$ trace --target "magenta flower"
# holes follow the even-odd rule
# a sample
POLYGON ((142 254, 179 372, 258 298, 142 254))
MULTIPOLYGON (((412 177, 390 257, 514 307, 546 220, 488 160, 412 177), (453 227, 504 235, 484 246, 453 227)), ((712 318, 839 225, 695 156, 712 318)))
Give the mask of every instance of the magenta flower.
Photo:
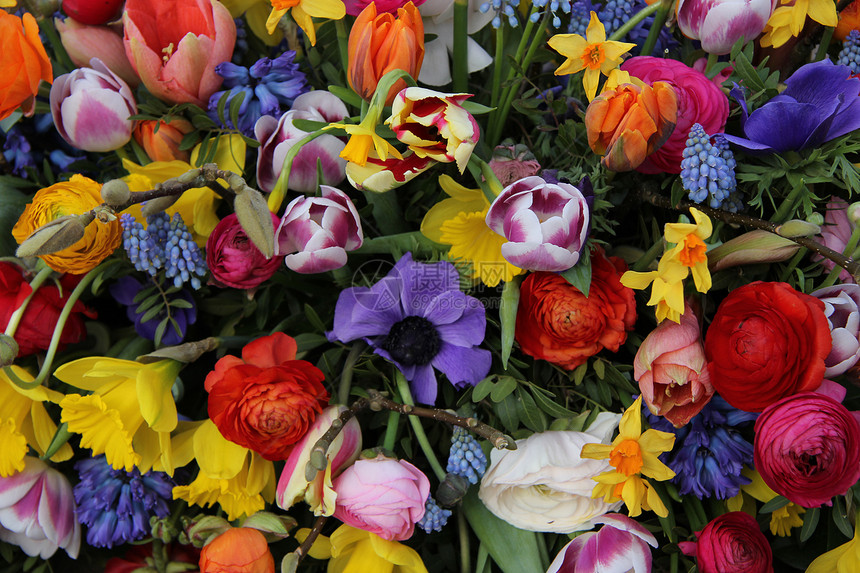
MULTIPOLYGON (((406 5, 409 0, 344 0, 344 4, 346 8, 346 13, 352 16, 358 16, 364 8, 365 8, 371 3, 375 3, 378 13, 388 12, 394 14, 400 8, 406 5)), ((424 3, 425 0, 411 0, 416 7, 424 3)))
POLYGON ((743 36, 748 42, 760 34, 776 6, 776 0, 679 0, 677 8, 678 25, 684 35, 692 39, 701 40, 703 51, 720 55, 729 53, 734 43, 743 36))
MULTIPOLYGON (((821 243, 829 248, 841 253, 845 250, 853 231, 854 225, 848 218, 848 210, 849 204, 843 199, 832 195, 827 204, 824 223, 821 228, 821 235, 815 238, 821 243)), ((843 283, 855 283, 854 277, 842 267, 838 279, 843 283)), ((812 259, 819 261, 829 271, 835 267, 835 262, 815 254, 812 259)), ((856 250, 848 255, 856 257, 860 253, 856 250)))
POLYGON ((333 187, 321 185, 321 197, 297 197, 287 207, 275 234, 277 243, 275 253, 279 255, 286 255, 285 262, 287 267, 296 272, 307 274, 318 273, 336 269, 345 265, 347 261, 347 252, 359 248, 364 240, 359 215, 353 203, 345 193, 333 187))
POLYGON ((581 534, 562 548, 546 573, 651 573, 652 555, 649 546, 657 547, 657 540, 648 530, 634 520, 619 514, 607 514, 591 520, 595 523, 605 525, 597 532, 589 532, 581 534))
MULTIPOLYGON (((218 286, 246 289, 254 288, 270 278, 280 266, 282 257, 277 255, 267 259, 248 238, 235 214, 230 214, 219 222, 208 238, 206 248, 206 263, 212 275, 212 282, 218 286)), ((271 215, 273 226, 277 228, 279 221, 277 216, 273 213, 271 215)))
POLYGON ((579 189, 567 183, 548 183, 540 177, 532 176, 520 180, 505 188, 493 202, 486 216, 486 223, 494 231, 509 240, 501 246, 502 255, 510 263, 520 268, 533 271, 565 271, 578 262, 589 231, 590 223, 590 208, 586 198, 579 189))
POLYGON ((696 542, 682 542, 678 544, 684 554, 696 557, 699 573, 741 572, 746 573, 773 573, 772 551, 768 540, 760 530, 757 521, 744 512, 738 511, 724 514, 714 519, 701 531, 696 533, 698 538, 696 542))
POLYGON ((75 516, 75 503, 71 485, 63 474, 51 468, 38 458, 26 457, 24 470, 9 477, 0 478, 0 540, 20 547, 27 555, 48 559, 61 547, 73 558, 77 558, 80 545, 80 526, 75 516))
POLYGON ((854 367, 860 359, 860 285, 854 284, 842 284, 817 290, 809 294, 825 302, 825 313, 830 327, 833 346, 830 353, 825 360, 826 369, 824 374, 827 378, 842 374, 854 367))

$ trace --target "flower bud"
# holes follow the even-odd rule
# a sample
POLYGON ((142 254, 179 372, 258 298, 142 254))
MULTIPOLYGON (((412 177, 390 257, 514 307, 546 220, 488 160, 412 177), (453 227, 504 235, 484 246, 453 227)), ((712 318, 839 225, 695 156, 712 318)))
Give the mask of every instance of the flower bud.
POLYGON ((101 197, 107 204, 113 207, 117 207, 126 203, 131 198, 131 193, 127 183, 120 179, 115 179, 107 182, 101 187, 101 197))
POLYGON ((12 336, 4 334, 0 334, 0 367, 12 365, 19 352, 19 346, 12 336))
POLYGON ((119 16, 122 0, 102 0, 98 1, 88 0, 63 0, 62 5, 63 11, 69 16, 78 22, 90 25, 102 25, 114 19, 119 16))
POLYGON ((20 258, 52 254, 72 246, 84 237, 86 227, 96 218, 92 212, 81 215, 66 215, 53 220, 35 231, 19 246, 15 256, 20 258))
POLYGON ((248 187, 244 187, 236 196, 234 200, 234 210, 240 224, 248 237, 265 257, 269 260, 274 254, 274 227, 269 209, 266 201, 259 192, 248 187))
POLYGON ((211 516, 203 516, 203 517, 191 523, 190 527, 186 528, 185 532, 190 543, 196 547, 200 548, 207 544, 208 541, 211 537, 219 535, 230 529, 231 525, 227 520, 221 517, 211 516))
POLYGON ((772 263, 784 261, 792 257, 800 247, 796 242, 764 230, 753 230, 730 240, 708 252, 708 262, 710 271, 714 272, 735 266, 760 263, 772 263))
POLYGON ((145 202, 142 206, 141 211, 141 215, 144 217, 148 217, 166 210, 176 203, 181 196, 181 194, 176 194, 156 198, 145 202))
POLYGON ((856 226, 860 221, 860 202, 856 202, 849 205, 847 211, 847 215, 849 220, 856 226))
POLYGON ((296 520, 290 516, 282 515, 276 515, 270 512, 263 511, 259 511, 246 519, 243 523, 243 527, 253 528, 263 533, 266 537, 268 541, 275 541, 289 537, 289 533, 297 524, 296 520))
POLYGON ((447 473, 444 479, 439 485, 436 491, 436 498, 437 502, 441 507, 446 508, 452 507, 462 499, 468 491, 469 485, 468 479, 462 476, 452 473, 447 473))
POLYGON ((810 236, 820 234, 821 230, 819 226, 807 221, 794 219, 778 226, 776 229, 777 234, 783 237, 789 238, 810 236))
POLYGON ((823 215, 817 212, 813 212, 808 216, 806 220, 810 223, 820 226, 824 225, 825 220, 823 215))
POLYGON ((190 150, 180 150, 180 146, 185 136, 193 131, 193 125, 184 119, 174 118, 169 121, 153 120, 139 121, 135 127, 133 133, 134 139, 142 146, 149 157, 154 161, 167 161, 178 160, 187 162, 190 157, 190 150))

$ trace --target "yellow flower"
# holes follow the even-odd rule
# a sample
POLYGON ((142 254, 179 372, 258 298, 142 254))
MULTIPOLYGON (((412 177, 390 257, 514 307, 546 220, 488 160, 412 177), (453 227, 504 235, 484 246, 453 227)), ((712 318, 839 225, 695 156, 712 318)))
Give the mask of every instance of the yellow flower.
POLYGON ((272 8, 272 3, 268 0, 221 0, 221 3, 230 11, 231 15, 234 19, 239 17, 244 13, 246 21, 252 32, 268 46, 277 46, 283 39, 283 33, 276 29, 272 32, 267 31, 267 21, 272 8))
MULTIPOLYGON (((58 428, 46 411, 43 402, 57 403, 64 397, 60 393, 42 386, 27 390, 22 389, 13 383, 4 372, 0 369, 0 445, 0 477, 7 477, 25 469, 24 459, 28 451, 28 445, 34 448, 40 455, 44 455, 58 428)), ((67 443, 50 459, 55 462, 64 461, 72 457, 73 451, 67 443)), ((19 366, 11 366, 15 375, 27 382, 32 382, 35 378, 19 366)))
POLYGON ((450 198, 440 201, 427 212, 421 224, 421 232, 432 241, 443 244, 450 244, 449 256, 453 259, 462 261, 470 265, 472 278, 479 278, 486 286, 495 287, 501 281, 507 282, 525 271, 507 262, 501 254, 501 246, 508 240, 491 230, 486 223, 486 215, 490 204, 483 192, 479 189, 469 189, 457 183, 449 175, 442 175, 439 179, 440 186, 450 198))
POLYGON ((372 147, 375 151, 377 160, 385 161, 390 154, 401 160, 403 156, 387 140, 376 133, 376 127, 380 114, 370 111, 359 124, 345 124, 339 123, 331 124, 323 129, 341 128, 349 134, 350 138, 339 156, 360 166, 365 166, 372 147))
POLYGON ((131 470, 137 466, 144 473, 154 468, 172 475, 173 469, 170 434, 177 426, 177 413, 171 390, 181 365, 173 360, 163 360, 149 364, 106 357, 90 357, 73 361, 58 368, 54 375, 63 382, 93 393, 88 395, 68 394, 59 403, 62 410, 61 421, 67 423, 69 432, 81 434, 81 446, 92 449, 93 455, 106 454, 107 462, 115 469, 131 470))
POLYGON ((555 71, 555 75, 565 75, 575 73, 585 69, 583 84, 587 96, 590 102, 595 97, 599 80, 601 74, 607 75, 621 64, 622 60, 621 56, 633 48, 636 44, 613 41, 606 41, 605 27, 599 20, 596 13, 592 11, 585 38, 577 34, 562 34, 556 35, 549 39, 548 45, 568 59, 555 71))
MULTIPOLYGON (((61 216, 82 214, 102 204, 100 184, 89 178, 75 174, 69 181, 58 183, 38 191, 19 218, 11 232, 19 245, 37 229, 61 216)), ((83 238, 66 249, 41 257, 50 268, 60 273, 85 274, 113 253, 120 244, 122 231, 119 220, 104 223, 97 220, 87 225, 83 238)))
POLYGON ((608 504, 623 500, 627 507, 629 516, 634 517, 640 515, 643 509, 653 511, 659 516, 664 517, 668 516, 668 511, 660 497, 650 484, 640 476, 643 475, 662 482, 674 477, 675 473, 658 459, 659 455, 672 449, 675 439, 674 434, 651 429, 641 432, 641 396, 625 411, 619 426, 620 433, 610 445, 598 444, 584 444, 580 457, 591 459, 609 459, 610 464, 617 469, 599 475, 594 478, 597 483, 591 497, 603 497, 608 504))
MULTIPOLYGON (((727 508, 731 511, 740 511, 743 507, 743 497, 744 493, 761 502, 766 503, 775 498, 778 494, 771 489, 763 480, 758 472, 749 468, 743 468, 742 475, 750 479, 750 483, 741 486, 741 490, 738 495, 727 500, 727 508)), ((799 516, 806 512, 804 508, 790 502, 788 504, 776 510, 771 513, 770 528, 772 534, 784 537, 789 536, 792 528, 802 526, 804 520, 799 516)), ((753 517, 756 513, 753 506, 751 510, 753 517)))
POLYGON ((855 533, 853 539, 842 545, 820 556, 813 561, 807 569, 805 573, 860 573, 860 517, 858 517, 855 527, 855 533))
POLYGON ((782 0, 781 5, 772 14, 766 25, 764 33, 760 41, 761 46, 778 48, 787 42, 789 38, 798 36, 804 26, 807 16, 825 26, 834 27, 838 24, 838 16, 836 10, 836 4, 831 0, 796 0, 791 6, 787 0, 782 0))
POLYGON ((359 573, 374 572, 397 573, 427 573, 427 569, 416 551, 396 541, 387 541, 372 533, 342 524, 330 537, 331 551, 331 559, 328 566, 328 573, 359 573))
POLYGON ((180 430, 174 438, 173 451, 177 468, 186 465, 195 458, 200 470, 195 480, 187 486, 176 486, 173 490, 173 499, 184 499, 188 503, 207 507, 218 503, 232 521, 244 515, 249 516, 265 508, 266 502, 274 502, 275 480, 274 465, 259 454, 225 439, 210 419, 200 422, 188 422, 180 424, 180 430))
POLYGON ((280 19, 290 10, 293 19, 304 31, 313 46, 317 40, 312 17, 339 20, 345 16, 345 6, 341 0, 271 0, 272 9, 267 21, 266 28, 270 34, 274 32, 280 19))

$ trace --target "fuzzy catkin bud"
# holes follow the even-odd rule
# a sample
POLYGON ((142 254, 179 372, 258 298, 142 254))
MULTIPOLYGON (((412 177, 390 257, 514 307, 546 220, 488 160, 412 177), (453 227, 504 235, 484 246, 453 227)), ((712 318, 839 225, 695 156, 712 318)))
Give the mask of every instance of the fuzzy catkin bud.
POLYGON ((127 184, 120 179, 113 179, 103 184, 101 191, 101 196, 104 202, 113 207, 121 206, 128 202, 131 196, 131 192, 127 184))
POLYGON ((75 244, 84 237, 86 228, 96 217, 91 211, 82 215, 68 215, 57 218, 36 230, 19 246, 15 255, 20 258, 45 255, 51 254, 65 249, 75 244))
POLYGON ((245 233, 251 241, 268 260, 274 255, 274 227, 267 203, 260 192, 245 186, 236 195, 234 202, 234 210, 240 224, 245 233))

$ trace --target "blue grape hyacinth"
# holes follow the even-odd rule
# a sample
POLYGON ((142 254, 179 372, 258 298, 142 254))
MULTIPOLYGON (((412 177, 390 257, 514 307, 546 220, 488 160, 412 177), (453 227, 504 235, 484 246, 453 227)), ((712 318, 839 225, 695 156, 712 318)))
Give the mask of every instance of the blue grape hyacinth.
POLYGON ((421 528, 428 534, 434 531, 440 532, 446 523, 448 519, 452 514, 451 510, 441 508, 430 495, 425 503, 425 515, 415 524, 421 528))
POLYGON ((484 475, 487 464, 486 456, 474 436, 467 430, 459 426, 455 426, 451 440, 452 442, 448 459, 446 471, 466 478, 472 484, 477 484, 480 478, 484 475))
POLYGON ((720 134, 713 136, 714 143, 701 125, 696 122, 691 129, 683 153, 681 177, 683 187, 687 190, 689 199, 699 205, 707 200, 707 205, 715 209, 722 208, 736 213, 742 206, 737 188, 735 173, 736 162, 725 138, 720 134))
POLYGON ((836 63, 842 65, 848 66, 851 70, 852 74, 856 74, 860 73, 860 31, 855 29, 850 32, 843 43, 843 48, 839 53, 837 57, 836 63))
POLYGON ((129 214, 124 214, 119 218, 123 229, 122 239, 123 247, 137 270, 155 276, 159 270, 164 269, 166 277, 171 280, 176 288, 180 288, 187 282, 195 289, 199 289, 201 285, 200 279, 205 275, 207 269, 204 258, 179 214, 175 213, 172 219, 165 213, 161 212, 147 218, 146 229, 129 214))

